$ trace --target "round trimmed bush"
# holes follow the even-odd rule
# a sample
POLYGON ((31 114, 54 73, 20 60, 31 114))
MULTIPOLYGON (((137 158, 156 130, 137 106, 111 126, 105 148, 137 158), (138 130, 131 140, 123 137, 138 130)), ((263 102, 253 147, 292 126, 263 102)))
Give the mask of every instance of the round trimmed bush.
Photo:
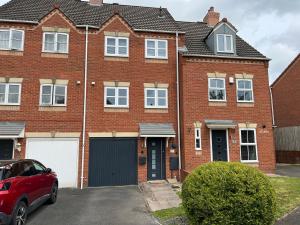
POLYGON ((257 169, 238 163, 215 162, 200 166, 191 173, 186 179, 183 184, 182 191, 183 206, 185 210, 190 223, 194 225, 270 225, 274 223, 276 206, 275 197, 275 193, 268 177, 257 169))

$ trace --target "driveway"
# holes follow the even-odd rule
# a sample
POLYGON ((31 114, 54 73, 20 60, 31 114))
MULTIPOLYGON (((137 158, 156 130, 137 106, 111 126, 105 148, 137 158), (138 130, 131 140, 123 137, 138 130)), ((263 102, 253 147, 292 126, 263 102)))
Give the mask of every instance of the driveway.
POLYGON ((276 174, 284 176, 293 177, 299 177, 300 179, 300 165, 295 165, 281 164, 277 164, 276 167, 276 174))
POLYGON ((64 189, 60 190, 58 199, 56 204, 43 206, 28 217, 28 225, 156 225, 158 224, 146 210, 145 203, 142 195, 139 191, 138 187, 134 186, 129 186, 125 187, 113 187, 89 189, 80 190, 72 189, 64 189))

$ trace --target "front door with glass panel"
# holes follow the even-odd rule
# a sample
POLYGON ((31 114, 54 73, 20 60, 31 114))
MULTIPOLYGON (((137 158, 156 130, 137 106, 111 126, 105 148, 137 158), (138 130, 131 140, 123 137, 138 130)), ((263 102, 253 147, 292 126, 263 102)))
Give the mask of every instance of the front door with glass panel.
POLYGON ((226 130, 213 130, 211 131, 212 139, 212 145, 213 161, 228 161, 227 152, 227 139, 226 130))
POLYGON ((148 180, 161 180, 165 179, 166 174, 165 161, 166 157, 165 156, 165 139, 161 138, 148 138, 147 142, 148 162, 147 160, 148 168, 148 180))

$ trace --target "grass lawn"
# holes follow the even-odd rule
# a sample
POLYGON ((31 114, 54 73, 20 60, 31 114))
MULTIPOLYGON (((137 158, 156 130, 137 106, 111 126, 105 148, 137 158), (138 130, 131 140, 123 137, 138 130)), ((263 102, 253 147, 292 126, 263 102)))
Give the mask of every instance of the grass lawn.
MULTIPOLYGON (((270 178, 276 192, 276 194, 278 205, 278 209, 276 214, 276 218, 279 219, 283 216, 291 211, 297 207, 300 206, 300 178, 295 178, 277 177, 275 178, 270 178)), ((172 218, 177 217, 184 216, 185 213, 182 206, 177 208, 175 208, 158 211, 153 213, 153 215, 163 221, 172 218)))

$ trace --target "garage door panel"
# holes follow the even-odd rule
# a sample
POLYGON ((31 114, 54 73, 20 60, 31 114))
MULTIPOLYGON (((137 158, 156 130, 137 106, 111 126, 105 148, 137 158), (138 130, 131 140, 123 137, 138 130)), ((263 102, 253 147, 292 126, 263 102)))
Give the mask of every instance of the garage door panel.
POLYGON ((132 138, 90 138, 89 171, 89 187, 104 186, 129 185, 137 183, 137 140, 132 138))
POLYGON ((32 138, 27 140, 26 154, 26 158, 38 160, 46 166, 50 168, 57 173, 60 188, 73 187, 77 187, 78 167, 78 158, 79 140, 77 139, 65 138, 67 139, 59 138, 54 138, 44 139, 36 138, 32 138))

